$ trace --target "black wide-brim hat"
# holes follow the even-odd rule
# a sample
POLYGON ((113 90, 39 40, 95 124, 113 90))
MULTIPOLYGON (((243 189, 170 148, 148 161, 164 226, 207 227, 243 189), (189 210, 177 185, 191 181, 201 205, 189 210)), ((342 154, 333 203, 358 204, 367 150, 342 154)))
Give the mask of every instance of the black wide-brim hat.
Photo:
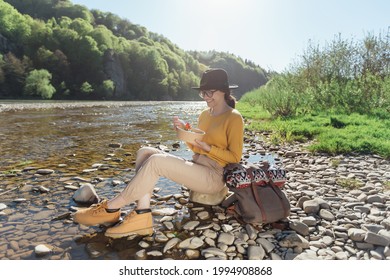
POLYGON ((227 72, 223 69, 217 68, 213 68, 215 69, 210 69, 205 71, 202 76, 199 87, 192 87, 192 89, 201 90, 226 90, 231 89, 238 88, 238 85, 233 85, 235 84, 229 85, 229 84, 227 72))

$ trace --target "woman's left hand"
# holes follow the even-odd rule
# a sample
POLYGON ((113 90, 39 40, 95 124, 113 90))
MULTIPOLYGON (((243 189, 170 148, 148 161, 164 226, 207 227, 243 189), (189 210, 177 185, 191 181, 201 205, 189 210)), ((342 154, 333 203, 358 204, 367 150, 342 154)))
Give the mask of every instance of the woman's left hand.
POLYGON ((205 142, 199 140, 195 140, 196 143, 198 147, 207 152, 210 152, 211 148, 212 147, 205 142))

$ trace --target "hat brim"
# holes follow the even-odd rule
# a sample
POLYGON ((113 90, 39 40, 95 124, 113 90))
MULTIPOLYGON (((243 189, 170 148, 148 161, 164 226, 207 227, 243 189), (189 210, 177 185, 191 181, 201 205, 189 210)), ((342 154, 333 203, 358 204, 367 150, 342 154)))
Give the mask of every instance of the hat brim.
MULTIPOLYGON (((210 90, 213 88, 208 89, 199 87, 192 87, 192 89, 197 90, 210 90)), ((236 85, 232 84, 234 85, 228 85, 230 86, 227 88, 232 89, 238 88, 238 85, 236 85)))

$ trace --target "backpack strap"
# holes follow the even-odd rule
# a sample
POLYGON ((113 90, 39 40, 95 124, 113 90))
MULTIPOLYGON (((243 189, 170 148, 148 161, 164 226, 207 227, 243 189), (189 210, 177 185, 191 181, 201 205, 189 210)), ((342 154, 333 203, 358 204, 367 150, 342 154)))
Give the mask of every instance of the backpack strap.
MULTIPOLYGON (((270 180, 269 183, 272 187, 272 189, 277 195, 282 202, 283 200, 283 198, 279 195, 281 194, 277 192, 280 191, 281 191, 279 187, 275 185, 275 183, 270 180), (274 190, 277 189, 278 189, 278 191, 274 190)), ((284 212, 284 216, 288 216, 289 210, 287 209, 286 208, 284 203, 282 203, 283 210, 284 212)))
POLYGON ((235 206, 234 204, 226 208, 226 213, 234 216, 237 221, 241 224, 245 224, 245 223, 242 219, 241 215, 236 211, 235 206))
POLYGON ((267 219, 265 210, 258 195, 258 193, 256 189, 257 188, 255 185, 253 174, 253 171, 256 169, 253 167, 251 167, 247 169, 247 171, 251 180, 251 189, 256 202, 262 214, 263 220, 265 220, 267 219))

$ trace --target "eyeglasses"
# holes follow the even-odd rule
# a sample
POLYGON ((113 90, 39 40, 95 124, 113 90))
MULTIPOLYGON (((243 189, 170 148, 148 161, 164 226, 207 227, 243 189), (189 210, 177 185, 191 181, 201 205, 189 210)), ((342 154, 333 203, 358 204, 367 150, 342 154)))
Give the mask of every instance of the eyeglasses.
POLYGON ((211 98, 213 95, 217 90, 202 90, 199 92, 199 96, 202 98, 204 98, 206 96, 209 98, 211 98))

